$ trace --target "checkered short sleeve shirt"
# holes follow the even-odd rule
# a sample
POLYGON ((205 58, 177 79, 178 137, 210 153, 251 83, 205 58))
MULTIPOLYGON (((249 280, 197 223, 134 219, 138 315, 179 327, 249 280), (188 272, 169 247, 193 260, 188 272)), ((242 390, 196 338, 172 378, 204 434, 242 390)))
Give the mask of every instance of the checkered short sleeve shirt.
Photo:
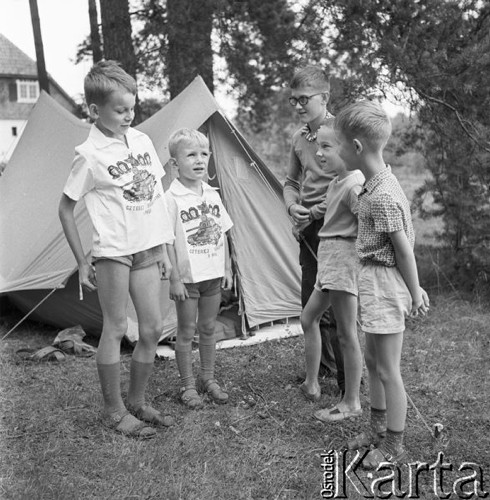
POLYGON ((391 267, 396 267, 395 251, 388 233, 404 230, 413 249, 415 238, 409 203, 397 179, 391 172, 391 168, 388 165, 385 169, 366 182, 359 196, 358 229, 358 235, 356 247, 361 263, 391 267))

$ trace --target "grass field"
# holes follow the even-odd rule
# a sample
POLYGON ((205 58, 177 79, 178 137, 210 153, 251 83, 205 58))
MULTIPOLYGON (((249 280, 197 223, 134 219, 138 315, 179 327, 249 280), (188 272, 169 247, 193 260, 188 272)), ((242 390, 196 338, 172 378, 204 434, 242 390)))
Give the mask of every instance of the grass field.
MULTIPOLYGON (((231 395, 229 405, 217 406, 207 400, 204 410, 194 412, 184 409, 178 399, 178 375, 174 361, 157 360, 149 389, 149 401, 176 417, 177 426, 159 432, 153 441, 139 442, 117 435, 101 426, 98 420, 100 398, 94 358, 69 357, 64 363, 34 363, 23 359, 15 353, 21 347, 39 348, 52 343, 57 330, 27 321, 0 344, 0 499, 128 499, 188 500, 199 499, 234 500, 292 500, 320 498, 323 476, 321 455, 327 450, 340 449, 345 439, 357 433, 369 420, 368 387, 362 386, 363 417, 353 422, 325 425, 311 418, 315 409, 335 403, 335 379, 321 379, 323 395, 320 404, 306 402, 298 390, 299 375, 303 370, 303 337, 265 343, 250 347, 218 351, 217 374, 231 395)), ((463 496, 450 492, 454 482, 470 472, 457 470, 465 462, 473 462, 482 468, 483 482, 479 487, 490 491, 490 406, 488 400, 490 385, 490 316, 488 306, 466 300, 441 278, 441 285, 431 293, 431 313, 426 319, 409 320, 401 366, 410 401, 406 435, 406 444, 412 460, 434 464, 440 451, 453 470, 444 472, 443 488, 455 499, 463 496), (431 433, 436 422, 445 426, 441 436, 435 439, 431 433)), ((434 499, 442 497, 434 491, 433 471, 425 471, 419 477, 419 495, 410 498, 434 499)), ((347 499, 366 498, 359 481, 369 485, 372 479, 364 472, 359 472, 359 479, 347 484, 347 499)), ((125 347, 122 358, 123 391, 127 390, 131 350, 125 347)), ((13 311, 1 319, 0 335, 4 335, 20 316, 13 311)), ((407 175, 406 183, 412 186, 420 181, 407 175)), ((402 473, 402 487, 407 488, 407 470, 402 473)))

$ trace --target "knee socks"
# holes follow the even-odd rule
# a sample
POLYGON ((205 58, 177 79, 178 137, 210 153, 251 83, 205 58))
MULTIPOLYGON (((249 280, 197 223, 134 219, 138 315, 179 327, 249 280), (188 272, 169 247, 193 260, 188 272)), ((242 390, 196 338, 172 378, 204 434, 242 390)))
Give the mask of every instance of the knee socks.
POLYGON ((108 413, 112 413, 120 411, 125 408, 121 395, 120 380, 120 362, 110 364, 97 364, 97 368, 104 404, 104 410, 108 413))
POLYGON ((131 362, 130 373, 130 380, 128 394, 128 404, 134 408, 138 409, 145 404, 145 393, 147 385, 153 369, 154 363, 146 363, 135 361, 134 358, 131 362))
POLYGON ((203 335, 201 334, 199 338, 200 367, 200 376, 201 380, 206 381, 210 379, 214 379, 215 364, 216 354, 216 340, 214 335, 203 335))
POLYGON ((175 357, 181 381, 181 387, 195 387, 195 380, 193 375, 192 360, 192 350, 179 350, 176 347, 175 353, 175 357))
POLYGON ((386 436, 387 422, 386 409, 381 410, 376 408, 371 407, 370 420, 370 428, 373 436, 378 436, 379 438, 383 438, 386 436))
POLYGON ((383 442, 380 447, 385 451, 395 457, 400 454, 403 450, 403 443, 404 431, 400 431, 398 432, 387 429, 386 436, 385 440, 383 442))

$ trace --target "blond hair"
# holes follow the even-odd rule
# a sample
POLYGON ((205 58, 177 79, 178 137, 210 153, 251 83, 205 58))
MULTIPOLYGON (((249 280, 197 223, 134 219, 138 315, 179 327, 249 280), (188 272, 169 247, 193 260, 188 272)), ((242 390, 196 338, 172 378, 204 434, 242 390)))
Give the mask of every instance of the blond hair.
POLYGON ((188 141, 197 142, 201 146, 205 147, 209 147, 209 140, 204 134, 199 131, 195 129, 181 128, 171 134, 168 141, 168 146, 169 152, 171 157, 175 158, 178 152, 178 150, 182 142, 188 141))
POLYGON ((297 89, 303 87, 311 87, 326 92, 330 92, 330 77, 326 70, 319 66, 308 65, 296 71, 291 80, 290 85, 290 89, 297 89))
POLYGON ((379 104, 372 101, 365 100, 353 103, 341 110, 337 115, 335 119, 335 129, 344 135, 349 138, 358 138, 363 139, 374 148, 383 149, 391 135, 392 127, 390 119, 387 114, 379 104))
POLYGON ((103 105, 111 93, 117 90, 123 90, 135 95, 137 88, 135 79, 124 70, 117 61, 111 60, 105 60, 94 64, 84 79, 84 88, 85 98, 87 105, 94 104, 103 105))

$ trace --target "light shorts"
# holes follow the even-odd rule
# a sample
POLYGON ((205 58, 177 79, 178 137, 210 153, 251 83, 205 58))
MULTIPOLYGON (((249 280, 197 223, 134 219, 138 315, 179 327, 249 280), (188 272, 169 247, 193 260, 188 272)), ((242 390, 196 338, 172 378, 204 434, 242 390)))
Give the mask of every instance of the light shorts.
POLYGON ((317 276, 315 285, 315 289, 319 291, 335 290, 348 292, 356 296, 358 295, 358 278, 359 260, 357 255, 355 246, 356 238, 345 238, 338 237, 334 238, 322 238, 317 251, 318 265, 317 276))
POLYGON ((131 268, 132 271, 148 267, 163 260, 163 245, 159 245, 152 248, 129 255, 111 257, 113 256, 95 257, 92 260, 92 265, 103 260, 108 260, 118 262, 131 268))
POLYGON ((405 330, 405 318, 411 312, 412 298, 407 286, 397 267, 390 267, 361 264, 359 275, 359 298, 361 327, 364 332, 376 334, 387 334, 400 333, 405 330))
POLYGON ((201 282, 195 283, 186 283, 184 284, 188 292, 189 298, 193 298, 206 297, 214 296, 221 293, 221 286, 222 278, 213 278, 215 279, 206 280, 201 282))

